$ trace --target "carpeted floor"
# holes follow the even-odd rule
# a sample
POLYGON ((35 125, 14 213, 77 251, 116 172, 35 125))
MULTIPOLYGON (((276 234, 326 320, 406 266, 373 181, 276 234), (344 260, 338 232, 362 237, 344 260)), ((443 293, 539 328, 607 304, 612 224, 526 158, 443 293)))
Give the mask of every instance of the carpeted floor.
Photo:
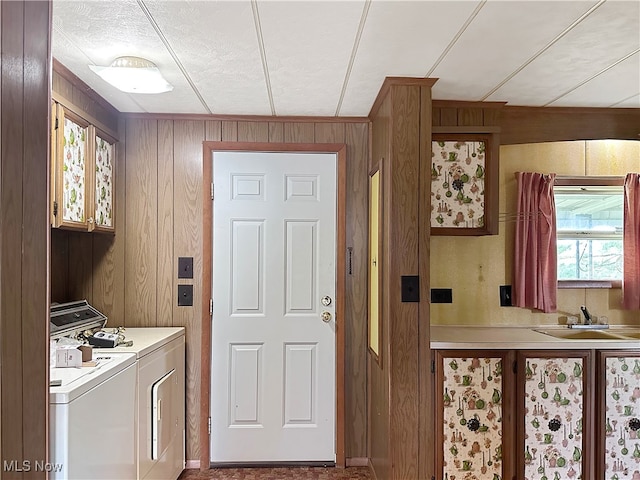
POLYGON ((332 468, 318 467, 278 467, 276 468, 224 468, 212 469, 202 472, 196 469, 192 470, 185 470, 181 475, 178 480, 278 480, 282 479, 287 480, 371 480, 373 479, 367 467, 332 468))

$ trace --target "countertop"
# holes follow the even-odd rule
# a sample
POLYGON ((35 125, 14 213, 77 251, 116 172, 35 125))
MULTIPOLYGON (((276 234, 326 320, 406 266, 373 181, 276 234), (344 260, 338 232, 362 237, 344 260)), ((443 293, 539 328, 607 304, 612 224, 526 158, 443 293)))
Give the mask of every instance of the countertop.
MULTIPOLYGON (((94 351, 104 352, 105 351, 134 353, 140 358, 157 349, 163 345, 185 334, 185 327, 137 327, 135 328, 127 328, 122 332, 125 336, 125 341, 133 340, 133 346, 129 347, 122 346, 106 349, 103 348, 99 349, 95 348, 94 351)), ((111 328, 106 326, 105 331, 111 331, 111 328)))
MULTIPOLYGON (((535 331, 535 330, 554 331, 568 331, 568 327, 556 326, 522 327, 500 326, 438 326, 432 325, 430 330, 431 340, 430 344, 432 349, 485 349, 489 350, 510 349, 640 349, 640 339, 588 339, 563 339, 535 331)), ((616 327, 612 326, 604 332, 616 333, 622 330, 629 331, 632 327, 616 327)), ((639 328, 635 327, 635 332, 640 332, 639 328)))

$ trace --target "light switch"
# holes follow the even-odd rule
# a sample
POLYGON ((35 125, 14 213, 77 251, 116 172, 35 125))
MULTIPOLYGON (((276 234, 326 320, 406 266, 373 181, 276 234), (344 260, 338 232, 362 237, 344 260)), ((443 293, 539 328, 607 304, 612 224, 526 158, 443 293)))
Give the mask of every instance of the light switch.
POLYGON ((193 257, 178 257, 178 278, 193 278, 193 257))

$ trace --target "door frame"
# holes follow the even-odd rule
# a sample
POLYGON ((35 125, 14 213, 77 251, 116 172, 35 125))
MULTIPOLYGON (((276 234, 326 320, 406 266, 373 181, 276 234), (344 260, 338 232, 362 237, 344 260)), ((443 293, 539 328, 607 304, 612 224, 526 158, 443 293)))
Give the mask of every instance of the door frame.
POLYGON ((336 407, 335 430, 336 466, 344 468, 345 464, 345 390, 344 386, 345 370, 345 325, 346 237, 346 145, 338 143, 319 143, 315 144, 299 143, 268 143, 205 141, 203 147, 203 238, 202 301, 201 373, 200 380, 200 470, 210 469, 210 425, 209 421, 210 409, 211 373, 211 337, 212 317, 210 297, 206 292, 212 292, 213 202, 212 193, 213 172, 212 165, 214 152, 231 151, 239 151, 273 153, 329 153, 336 154, 336 297, 335 301, 336 349, 336 407))

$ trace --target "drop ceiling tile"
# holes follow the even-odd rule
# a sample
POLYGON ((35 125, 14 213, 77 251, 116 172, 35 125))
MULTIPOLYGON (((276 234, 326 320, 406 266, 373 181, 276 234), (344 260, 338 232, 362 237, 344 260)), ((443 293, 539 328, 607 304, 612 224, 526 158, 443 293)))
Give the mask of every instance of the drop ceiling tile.
POLYGON ((475 101, 481 100, 487 93, 539 51, 567 27, 594 5, 596 1, 558 1, 554 2, 528 1, 502 1, 486 3, 452 48, 430 76, 439 78, 433 89, 433 98, 475 101))
POLYGON ((368 114, 385 77, 392 76, 424 77, 477 6, 479 2, 457 1, 452 2, 398 1, 372 1, 347 88, 340 115, 348 116, 368 114))
POLYGON ((270 2, 261 2, 258 7, 275 108, 278 115, 313 115, 330 116, 335 115, 356 34, 363 10, 364 1, 324 2, 270 2))
MULTIPOLYGON (((488 100, 507 101, 511 104, 540 106, 545 105, 564 92, 568 91, 637 49, 640 44, 640 2, 630 1, 608 1, 601 6, 530 64, 488 98, 488 100), (517 103, 512 100, 517 98, 517 103)), ((593 106, 590 102, 585 106, 593 106)))
POLYGON ((220 114, 247 114, 270 115, 271 113, 250 1, 147 2, 148 8, 185 68, 196 87, 213 113, 220 114))
MULTIPOLYGON (((548 106, 559 106, 573 107, 583 105, 587 102, 595 107, 610 107, 635 95, 640 89, 640 53, 637 53, 564 96, 553 102, 548 106)), ((635 107, 640 109, 640 102, 636 100, 635 107)))
POLYGON ((611 107, 616 108, 640 108, 640 93, 638 93, 638 94, 631 97, 623 100, 613 105, 611 105, 611 107))
POLYGON ((108 99, 112 99, 114 107, 121 111, 166 112, 165 108, 172 104, 172 111, 179 113, 204 113, 205 110, 184 77, 177 68, 171 56, 135 0, 120 0, 108 2, 98 1, 74 1, 56 0, 53 4, 54 45, 53 55, 98 93, 108 99), (105 66, 110 64, 116 57, 129 55, 143 57, 155 63, 168 81, 174 86, 174 90, 160 95, 124 94, 106 83, 88 68, 88 63, 105 66), (60 37, 66 37, 64 47, 56 40, 60 37), (132 103, 136 104, 140 109, 133 109, 132 103), (131 98, 127 101, 123 95, 131 98))

